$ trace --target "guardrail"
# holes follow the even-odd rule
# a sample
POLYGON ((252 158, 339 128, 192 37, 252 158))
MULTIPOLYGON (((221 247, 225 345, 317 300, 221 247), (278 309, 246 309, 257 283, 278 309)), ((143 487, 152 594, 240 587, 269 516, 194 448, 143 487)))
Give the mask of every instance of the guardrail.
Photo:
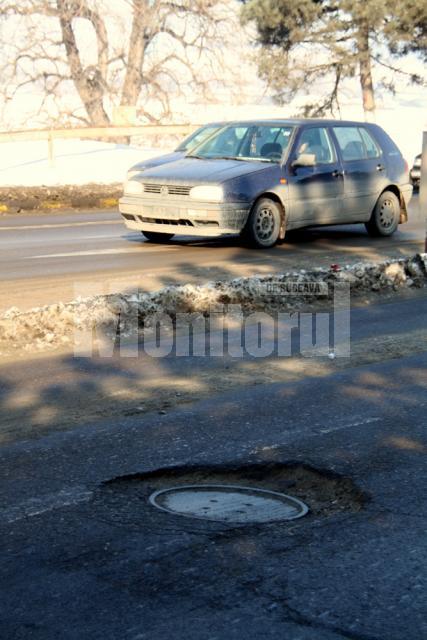
POLYGON ((54 157, 54 139, 94 139, 129 138, 137 136, 146 136, 162 134, 178 134, 184 136, 190 133, 200 125, 196 124, 176 124, 154 125, 147 124, 139 126, 119 126, 97 127, 73 128, 28 130, 5 132, 0 132, 0 142, 28 141, 47 140, 47 153, 49 162, 52 166, 54 157))

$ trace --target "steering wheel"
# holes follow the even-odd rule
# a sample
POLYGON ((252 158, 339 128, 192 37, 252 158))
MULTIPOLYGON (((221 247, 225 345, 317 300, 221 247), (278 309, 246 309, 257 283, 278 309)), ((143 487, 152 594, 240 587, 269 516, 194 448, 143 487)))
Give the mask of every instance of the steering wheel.
POLYGON ((272 160, 276 160, 280 161, 282 156, 281 152, 273 151, 269 153, 267 153, 265 157, 270 159, 272 160))

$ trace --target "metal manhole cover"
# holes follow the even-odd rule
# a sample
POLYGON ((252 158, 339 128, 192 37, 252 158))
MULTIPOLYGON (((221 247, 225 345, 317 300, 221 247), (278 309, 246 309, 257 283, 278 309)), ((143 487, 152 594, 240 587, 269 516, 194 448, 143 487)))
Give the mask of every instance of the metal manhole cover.
POLYGON ((308 507, 300 500, 282 493, 256 488, 234 485, 205 485, 184 485, 156 491, 149 498, 150 503, 161 510, 177 515, 220 522, 249 524, 250 523, 263 523, 286 520, 291 520, 304 516, 308 511, 308 507))

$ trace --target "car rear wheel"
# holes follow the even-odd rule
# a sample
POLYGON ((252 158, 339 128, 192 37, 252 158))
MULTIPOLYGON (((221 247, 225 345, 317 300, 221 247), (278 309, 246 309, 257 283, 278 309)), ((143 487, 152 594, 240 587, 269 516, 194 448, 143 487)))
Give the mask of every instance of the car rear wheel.
POLYGON ((400 204, 396 195, 390 191, 385 191, 379 198, 372 214, 371 218, 365 225, 369 234, 373 236, 390 236, 395 232, 398 226, 400 217, 400 204))
POLYGON ((245 239, 255 248, 268 248, 275 245, 279 237, 281 222, 281 210, 279 204, 268 198, 261 198, 254 206, 250 214, 244 230, 242 234, 245 239))
POLYGON ((165 233, 148 231, 143 231, 141 232, 150 242, 163 243, 164 243, 170 240, 174 235, 174 234, 165 233))

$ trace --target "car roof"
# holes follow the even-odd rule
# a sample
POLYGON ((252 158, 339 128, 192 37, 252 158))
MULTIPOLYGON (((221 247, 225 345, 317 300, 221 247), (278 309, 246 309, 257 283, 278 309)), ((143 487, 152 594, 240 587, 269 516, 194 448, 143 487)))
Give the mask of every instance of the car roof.
POLYGON ((334 119, 318 118, 273 118, 271 119, 259 119, 237 120, 226 121, 221 123, 215 123, 224 125, 232 124, 236 125, 237 124, 246 125, 250 124, 261 125, 265 124, 274 125, 280 125, 299 126, 309 124, 352 126, 365 126, 371 124, 366 122, 358 121, 334 119))

